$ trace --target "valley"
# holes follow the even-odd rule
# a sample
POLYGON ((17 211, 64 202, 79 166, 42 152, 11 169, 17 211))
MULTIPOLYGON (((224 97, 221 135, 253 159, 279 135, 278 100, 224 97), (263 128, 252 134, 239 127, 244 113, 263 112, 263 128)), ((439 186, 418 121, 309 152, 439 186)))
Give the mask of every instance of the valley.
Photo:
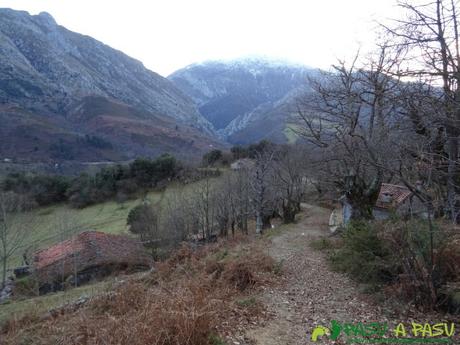
POLYGON ((0 345, 277 345, 387 343, 460 343, 460 134, 460 64, 459 5, 456 1, 436 0, 424 5, 415 0, 396 2, 390 10, 379 1, 348 4, 338 1, 213 2, 99 2, 2 0, 13 8, 0 8, 0 345), (387 11, 379 24, 358 37, 359 28, 385 7, 387 11))

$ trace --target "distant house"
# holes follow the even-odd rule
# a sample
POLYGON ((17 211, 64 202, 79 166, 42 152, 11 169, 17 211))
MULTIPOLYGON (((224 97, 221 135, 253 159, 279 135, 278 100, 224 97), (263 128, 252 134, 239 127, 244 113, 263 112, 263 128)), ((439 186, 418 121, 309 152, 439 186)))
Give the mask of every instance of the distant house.
POLYGON ((236 161, 231 164, 231 170, 237 171, 238 170, 243 170, 241 169, 249 170, 255 167, 255 163, 252 159, 244 158, 236 161))
POLYGON ((427 214, 422 202, 405 186, 383 183, 380 190, 379 195, 373 210, 374 219, 380 220, 388 218, 392 213, 400 216, 417 216, 425 218, 427 214))
MULTIPOLYGON (((378 198, 373 208, 373 215, 375 219, 380 220, 386 219, 393 214, 401 216, 417 216, 425 219, 427 216, 426 210, 420 200, 405 186, 383 183, 379 192, 378 198)), ((349 222, 351 217, 351 206, 345 197, 340 198, 341 206, 333 210, 330 216, 329 223, 329 229, 333 232, 349 222)))
POLYGON ((62 289, 66 281, 72 284, 80 285, 93 279, 105 276, 117 270, 131 268, 146 269, 150 267, 151 262, 141 243, 135 239, 126 236, 109 234, 93 231, 88 231, 79 234, 71 239, 64 241, 36 253, 32 264, 34 273, 37 277, 40 287, 40 293, 45 293, 62 289))

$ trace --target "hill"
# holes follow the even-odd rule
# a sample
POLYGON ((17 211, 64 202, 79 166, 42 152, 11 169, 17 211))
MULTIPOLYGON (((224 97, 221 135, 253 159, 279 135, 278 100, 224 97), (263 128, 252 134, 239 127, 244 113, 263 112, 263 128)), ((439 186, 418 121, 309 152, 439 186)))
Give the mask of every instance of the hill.
POLYGON ((298 95, 308 87, 308 77, 317 74, 316 70, 300 65, 291 64, 287 62, 255 58, 253 59, 241 59, 229 61, 213 61, 190 65, 171 74, 168 78, 195 101, 200 111, 214 126, 222 138, 236 144, 245 144, 264 139, 268 139, 278 142, 284 142, 288 140, 284 133, 295 106, 295 95, 298 95))
POLYGON ((188 156, 192 152, 200 153, 211 145, 219 145, 214 136, 212 125, 201 116, 192 100, 166 79, 144 67, 142 63, 90 37, 73 32, 57 24, 49 14, 30 15, 26 12, 0 8, 0 117, 2 122, 0 150, 0 157, 30 160, 112 160, 127 159, 139 154, 153 156, 166 152, 175 152, 188 156))

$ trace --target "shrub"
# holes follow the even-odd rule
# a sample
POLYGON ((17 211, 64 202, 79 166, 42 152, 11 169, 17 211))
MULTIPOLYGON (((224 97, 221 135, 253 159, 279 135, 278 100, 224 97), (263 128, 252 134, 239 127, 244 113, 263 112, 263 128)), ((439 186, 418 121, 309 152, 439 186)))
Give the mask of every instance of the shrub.
POLYGON ((319 251, 334 249, 334 245, 332 242, 329 238, 322 237, 322 238, 311 241, 310 244, 311 248, 312 248, 319 251))
POLYGON ((38 295, 38 283, 34 276, 30 275, 25 277, 24 277, 17 279, 16 279, 14 287, 14 298, 32 297, 38 295))
POLYGON ((132 209, 129 213, 127 219, 127 224, 129 227, 130 232, 141 236, 145 240, 152 240, 160 236, 159 230, 160 224, 159 215, 159 211, 155 209, 152 205, 146 204, 140 204, 132 209))
POLYGON ((222 159, 223 155, 222 151, 217 149, 214 149, 209 152, 205 154, 204 153, 202 160, 203 160, 203 164, 207 166, 213 165, 222 159))
POLYGON ((401 221, 396 220, 383 223, 382 239, 392 247, 393 260, 399 264, 398 270, 394 271, 395 277, 395 282, 390 289, 406 299, 410 300, 420 306, 430 309, 438 307, 448 307, 450 292, 446 287, 452 282, 460 282, 460 271, 458 267, 460 256, 458 246, 454 245, 455 241, 452 235, 436 224, 431 225, 426 221, 419 220, 401 221))
POLYGON ((145 159, 137 159, 130 164, 130 174, 137 182, 141 186, 146 188, 155 187, 158 182, 164 179, 175 177, 178 171, 179 166, 176 160, 172 155, 164 154, 155 160, 145 159))
POLYGON ((376 230, 372 227, 371 223, 365 222, 352 222, 347 228, 344 234, 342 247, 332 253, 330 258, 333 268, 339 271, 348 273, 354 278, 360 282, 374 284, 376 285, 386 281, 391 280, 391 273, 389 273, 389 265, 391 254, 385 243, 379 238, 376 230))
POLYGON ((272 259, 251 244, 245 249, 235 246, 228 247, 230 253, 218 261, 224 271, 222 276, 217 278, 212 272, 208 273, 206 268, 209 263, 217 260, 217 252, 226 247, 224 244, 212 244, 194 251, 189 247, 183 247, 167 261, 159 264, 156 271, 138 278, 128 279, 111 292, 93 298, 79 308, 62 310, 50 318, 25 319, 16 321, 6 326, 0 334, 5 344, 22 344, 33 338, 33 344, 40 345, 62 343, 71 345, 84 344, 124 344, 141 345, 145 344, 160 345, 221 345, 226 344, 218 334, 237 325, 241 327, 241 322, 250 322, 253 316, 260 316, 262 308, 256 300, 243 296, 240 290, 228 285, 227 280, 223 278, 227 270, 230 277, 234 277, 234 268, 240 271, 241 263, 247 263, 244 267, 244 276, 251 276, 253 282, 261 282, 264 273, 271 272, 273 265, 272 259))
POLYGON ((6 191, 12 191, 18 194, 25 195, 40 206, 48 205, 65 201, 67 199, 66 192, 69 187, 71 179, 67 177, 54 175, 30 175, 22 173, 12 173, 7 175, 1 186, 1 190, 6 191))
MULTIPOLYGON (((460 289, 460 269, 458 263, 460 262, 459 239, 436 224, 431 224, 427 221, 414 219, 404 221, 395 218, 384 222, 355 222, 350 224, 344 232, 341 247, 330 252, 330 261, 333 268, 339 271, 347 273, 359 282, 370 284, 370 290, 374 291, 383 287, 385 291, 416 304, 420 307, 430 309, 441 308, 453 311, 458 311, 458 293, 460 289)), ((323 243, 317 245, 322 247, 323 243)))

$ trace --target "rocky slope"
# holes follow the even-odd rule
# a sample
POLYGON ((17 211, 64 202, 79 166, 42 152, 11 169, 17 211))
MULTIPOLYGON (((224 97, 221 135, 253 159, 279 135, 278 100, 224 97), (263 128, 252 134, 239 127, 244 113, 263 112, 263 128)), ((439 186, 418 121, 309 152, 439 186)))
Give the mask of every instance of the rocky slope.
POLYGON ((168 77, 185 93, 195 100, 200 111, 214 126, 222 138, 232 143, 244 144, 263 139, 269 139, 281 142, 288 140, 284 133, 291 118, 293 105, 295 109, 294 99, 308 87, 308 77, 315 74, 315 70, 299 65, 295 65, 280 61, 274 61, 263 59, 243 59, 225 62, 214 61, 191 65, 174 73, 168 77))
POLYGON ((49 14, 30 15, 26 12, 0 8, 0 116, 2 123, 0 149, 0 157, 54 159, 108 159, 129 158, 139 154, 154 155, 165 151, 182 153, 186 146, 186 155, 212 145, 219 145, 214 136, 212 125, 201 116, 192 100, 166 79, 144 67, 142 63, 90 37, 74 33, 57 24, 49 14), (60 154, 54 154, 52 149, 60 146, 68 147, 60 154), (101 138, 85 144, 86 136, 97 136, 101 138), (124 136, 123 144, 119 140, 120 136, 124 136), (74 152, 66 157, 66 151, 74 152), (80 143, 80 148, 71 147, 80 143))
POLYGON ((257 142, 265 139, 273 142, 280 143, 291 142, 295 141, 295 133, 290 129, 296 126, 300 119, 297 113, 300 98, 307 92, 306 87, 299 87, 290 91, 282 98, 273 102, 265 102, 249 112, 239 116, 232 121, 224 130, 220 131, 221 136, 226 138, 228 142, 245 145, 257 142))

